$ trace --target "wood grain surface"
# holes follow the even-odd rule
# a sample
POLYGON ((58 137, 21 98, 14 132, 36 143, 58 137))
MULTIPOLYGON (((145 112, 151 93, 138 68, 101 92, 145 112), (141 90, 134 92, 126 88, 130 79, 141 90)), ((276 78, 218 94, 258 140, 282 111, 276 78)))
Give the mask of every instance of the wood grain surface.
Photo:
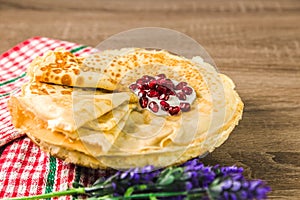
POLYGON ((203 159, 204 164, 211 164, 236 165, 244 167, 249 178, 259 178, 267 181, 273 191, 269 194, 270 199, 300 199, 300 69, 300 0, 263 0, 245 1, 233 0, 203 1, 175 0, 159 1, 147 0, 143 1, 123 0, 114 1, 80 0, 65 1, 51 0, 46 1, 30 0, 26 1, 10 0, 0 0, 0 54, 16 44, 32 36, 45 36, 94 46, 111 35, 131 28, 149 26, 156 26, 174 29, 182 32, 192 37, 205 47, 216 63, 220 71, 230 76, 237 85, 237 89, 245 104, 245 109, 243 119, 225 144, 203 159))

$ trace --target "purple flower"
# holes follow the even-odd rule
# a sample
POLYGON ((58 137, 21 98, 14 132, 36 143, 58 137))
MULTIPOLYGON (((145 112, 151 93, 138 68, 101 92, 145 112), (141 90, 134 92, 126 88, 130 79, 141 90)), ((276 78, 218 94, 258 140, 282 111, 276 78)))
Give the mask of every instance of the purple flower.
POLYGON ((267 194, 270 190, 270 187, 266 186, 266 185, 263 181, 259 180, 248 181, 242 176, 241 175, 237 176, 229 176, 231 175, 223 177, 219 177, 218 183, 210 187, 211 193, 213 193, 217 200, 218 199, 222 200, 239 199, 245 199, 249 200, 254 199, 260 200, 262 199, 266 199, 267 195, 267 194))
POLYGON ((86 190, 90 195, 98 196, 102 195, 123 196, 128 189, 131 188, 130 196, 139 193, 139 195, 149 193, 153 194, 158 193, 162 193, 169 194, 173 192, 183 192, 178 196, 161 197, 158 199, 183 199, 187 197, 190 199, 210 199, 210 198, 223 200, 232 199, 255 199, 259 200, 267 198, 267 194, 270 190, 270 187, 266 186, 265 182, 258 180, 249 181, 244 178, 243 173, 243 168, 234 166, 225 167, 215 166, 206 166, 197 159, 193 159, 180 166, 167 168, 163 170, 155 170, 153 166, 146 166, 142 168, 134 168, 124 171, 118 171, 113 175, 105 180, 101 179, 95 182, 91 189, 86 190))

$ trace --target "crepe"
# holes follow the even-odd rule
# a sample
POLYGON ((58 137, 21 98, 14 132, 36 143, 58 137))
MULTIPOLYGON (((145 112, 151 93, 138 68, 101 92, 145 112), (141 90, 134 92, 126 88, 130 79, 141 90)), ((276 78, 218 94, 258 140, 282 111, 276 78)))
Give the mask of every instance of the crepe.
POLYGON ((24 110, 23 113, 32 112, 36 119, 42 120, 48 129, 52 131, 59 131, 64 133, 68 137, 72 139, 78 139, 77 129, 92 120, 96 119, 122 104, 130 99, 130 94, 124 93, 110 93, 112 94, 92 95, 44 95, 20 97, 16 97, 12 96, 8 104, 11 110, 11 113, 15 127, 18 128, 20 123, 18 121, 18 109, 24 110))
POLYGON ((218 73, 213 66, 203 61, 201 57, 196 57, 189 59, 170 53, 164 50, 149 50, 138 48, 127 48, 118 50, 109 50, 94 54, 84 58, 78 58, 62 49, 48 53, 41 57, 36 58, 27 71, 32 81, 23 87, 23 97, 11 97, 9 105, 15 127, 20 131, 25 133, 43 149, 58 157, 70 162, 94 168, 122 168, 139 167, 150 164, 157 167, 161 167, 183 162, 190 158, 202 155, 213 150, 225 141, 242 116, 243 104, 235 89, 235 85, 230 78, 223 74, 218 73), (155 76, 159 73, 163 73, 172 80, 187 82, 196 91, 196 98, 191 106, 191 110, 175 116, 159 116, 140 108, 136 96, 128 90, 129 85, 144 75, 155 76), (101 91, 96 94, 92 91, 101 91), (42 107, 49 104, 48 108, 42 107))
POLYGON ((53 52, 49 52, 43 56, 35 59, 28 69, 28 75, 35 81, 70 86, 100 88, 112 91, 117 89, 123 91, 128 91, 128 86, 139 77, 146 74, 149 75, 155 75, 158 73, 165 73, 167 77, 178 81, 187 81, 197 92, 204 84, 197 85, 196 83, 203 83, 202 78, 198 70, 191 61, 182 57, 171 54, 164 50, 150 50, 135 48, 126 48, 119 50, 109 50, 93 54, 84 59, 82 58, 75 59, 76 57, 66 51, 60 49, 53 52))
MULTIPOLYGON (((54 51, 50 51, 40 57, 35 58, 28 68, 28 75, 30 78, 31 82, 38 82, 51 83, 59 85, 70 86, 74 86, 88 88, 100 88, 107 89, 105 80, 109 79, 109 82, 114 82, 113 78, 106 77, 107 75, 106 66, 108 66, 115 56, 119 55, 123 51, 115 50, 101 53, 101 56, 96 54, 92 57, 85 58, 77 57, 71 53, 61 48, 54 51), (93 65, 95 61, 98 64, 93 65), (102 79, 102 77, 104 81, 98 81, 102 79)), ((127 51, 123 50, 125 52, 127 51)))
POLYGON ((137 105, 135 104, 130 104, 124 103, 126 104, 121 105, 113 110, 108 112, 104 115, 94 120, 90 121, 83 125, 83 127, 93 130, 106 131, 110 130, 118 124, 119 124, 122 118, 130 113, 133 109, 137 107, 137 105))

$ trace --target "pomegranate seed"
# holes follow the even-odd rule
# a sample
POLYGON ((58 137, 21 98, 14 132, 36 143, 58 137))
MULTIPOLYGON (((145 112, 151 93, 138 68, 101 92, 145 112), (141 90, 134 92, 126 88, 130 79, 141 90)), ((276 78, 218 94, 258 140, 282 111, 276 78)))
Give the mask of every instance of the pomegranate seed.
POLYGON ((157 79, 157 84, 159 85, 163 85, 165 81, 165 79, 163 78, 159 78, 161 79, 157 79))
POLYGON ((136 90, 138 87, 138 85, 136 84, 131 84, 129 87, 132 91, 136 90))
POLYGON ((129 89, 136 93, 136 91, 139 98, 140 96, 139 103, 142 108, 149 108, 153 113, 157 113, 161 109, 167 112, 171 115, 175 115, 181 112, 186 112, 191 110, 191 104, 186 102, 180 102, 180 106, 170 106, 167 101, 170 99, 170 95, 176 95, 180 101, 185 101, 188 95, 192 94, 193 90, 191 87, 189 87, 187 82, 179 82, 175 85, 171 79, 167 78, 165 74, 162 73, 154 77, 147 75, 143 76, 134 83, 129 86, 129 89), (149 97, 150 98, 156 98, 161 101, 159 103, 154 101, 150 101, 149 97))
POLYGON ((141 78, 137 80, 136 83, 140 85, 145 84, 145 83, 144 79, 141 78))
POLYGON ((159 108, 158 104, 156 102, 152 101, 150 102, 148 107, 155 113, 158 112, 159 108))
POLYGON ((157 87, 157 91, 161 94, 167 94, 167 90, 169 90, 167 88, 161 85, 158 85, 157 87))
POLYGON ((154 79, 154 77, 147 75, 145 75, 141 78, 146 82, 148 82, 154 79))
POLYGON ((185 86, 188 84, 185 82, 181 82, 177 84, 175 88, 176 90, 180 90, 185 86))
POLYGON ((157 77, 162 78, 166 78, 166 75, 164 74, 160 74, 158 75, 157 76, 157 77))
POLYGON ((188 95, 192 94, 193 91, 192 88, 191 88, 187 86, 182 89, 182 91, 186 94, 188 95))
POLYGON ((165 79, 165 81, 161 84, 163 85, 170 89, 174 89, 175 86, 174 86, 173 82, 169 79, 165 79))
POLYGON ((186 100, 186 95, 182 92, 178 92, 176 96, 181 100, 186 100))
POLYGON ((147 93, 148 96, 151 97, 158 97, 159 96, 159 92, 155 90, 149 90, 147 93))
POLYGON ((171 115, 175 115, 179 113, 180 111, 180 107, 178 106, 171 106, 171 108, 170 106, 168 110, 170 114, 171 115))
POLYGON ((168 88, 166 93, 170 95, 175 95, 175 92, 173 90, 169 89, 168 88))
POLYGON ((141 97, 139 100, 140 105, 142 108, 146 108, 148 104, 148 98, 146 97, 141 97))
POLYGON ((146 91, 141 90, 138 92, 138 96, 141 97, 145 97, 146 95, 146 91))
POLYGON ((190 110, 191 108, 190 104, 188 103, 180 103, 180 107, 183 112, 186 112, 190 110))
POLYGON ((144 84, 137 87, 141 90, 148 90, 149 88, 150 87, 146 84, 144 84))
POLYGON ((169 107, 170 107, 168 103, 165 101, 161 101, 160 104, 161 105, 163 110, 168 111, 169 107))
POLYGON ((148 85, 150 89, 155 89, 157 86, 157 81, 155 80, 151 80, 148 85))
POLYGON ((167 101, 169 99, 169 95, 167 94, 163 94, 165 93, 161 94, 158 98, 159 100, 163 100, 167 101))

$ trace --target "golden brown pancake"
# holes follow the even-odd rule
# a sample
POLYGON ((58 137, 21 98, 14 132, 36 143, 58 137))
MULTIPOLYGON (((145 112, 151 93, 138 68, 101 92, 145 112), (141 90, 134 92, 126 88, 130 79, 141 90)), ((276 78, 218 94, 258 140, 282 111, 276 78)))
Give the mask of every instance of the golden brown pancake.
POLYGON ((11 97, 9 105, 14 125, 20 132, 24 132, 43 149, 58 157, 70 162, 94 168, 120 168, 139 167, 149 164, 159 167, 183 162, 193 157, 199 156, 207 152, 211 152, 225 141, 242 116, 243 104, 235 89, 235 85, 229 77, 216 71, 214 67, 197 57, 190 59, 171 54, 164 50, 149 50, 137 48, 129 48, 118 50, 109 50, 94 54, 84 58, 78 58, 68 52, 61 50, 50 52, 36 59, 31 65, 28 73, 32 81, 23 87, 23 97, 11 97), (191 110, 175 116, 159 116, 142 109, 138 105, 137 98, 129 91, 128 86, 142 76, 147 75, 155 76, 159 73, 163 73, 170 79, 187 82, 196 92, 196 98, 191 106, 191 110), (88 95, 82 94, 76 95, 72 87, 95 89, 105 89, 106 93, 88 95), (49 105, 45 109, 44 105, 49 105), (64 91, 69 94, 65 95, 64 91))

